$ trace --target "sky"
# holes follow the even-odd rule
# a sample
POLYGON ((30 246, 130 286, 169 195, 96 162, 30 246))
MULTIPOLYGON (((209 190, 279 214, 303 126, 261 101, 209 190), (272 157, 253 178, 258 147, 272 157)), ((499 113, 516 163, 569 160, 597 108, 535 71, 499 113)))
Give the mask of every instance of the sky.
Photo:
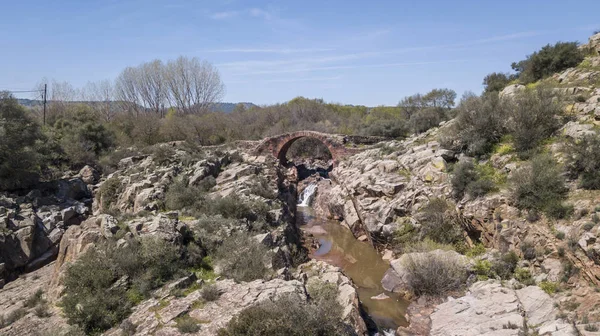
POLYGON ((561 41, 579 41, 585 43, 594 30, 600 30, 600 0, 565 1, 535 0, 476 1, 456 0, 389 1, 313 0, 292 1, 192 0, 71 0, 49 1, 27 0, 16 1, 0 0, 0 90, 30 90, 44 78, 66 81, 77 87, 100 80, 113 79, 126 67, 157 59, 168 61, 182 55, 206 60, 216 66, 226 87, 224 101, 269 104, 287 101, 298 96, 323 99, 329 102, 372 106, 397 104, 403 97, 437 88, 451 88, 461 95, 466 91, 481 92, 483 76, 491 72, 509 72, 512 61, 517 61, 546 44, 561 41))

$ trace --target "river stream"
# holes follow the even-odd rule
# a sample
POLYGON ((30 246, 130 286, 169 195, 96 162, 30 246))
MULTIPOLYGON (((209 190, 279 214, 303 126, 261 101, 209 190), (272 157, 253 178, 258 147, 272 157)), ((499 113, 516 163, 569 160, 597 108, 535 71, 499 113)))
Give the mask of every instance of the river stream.
POLYGON ((380 282, 389 266, 369 243, 357 240, 351 232, 337 221, 317 217, 309 205, 311 197, 316 189, 313 184, 308 186, 300 197, 297 213, 297 222, 302 230, 313 235, 319 242, 319 248, 311 252, 310 257, 317 260, 322 260, 341 268, 346 275, 351 278, 357 288, 358 295, 363 308, 377 326, 380 331, 394 330, 400 326, 406 326, 407 322, 404 316, 409 302, 396 293, 385 291, 380 282))

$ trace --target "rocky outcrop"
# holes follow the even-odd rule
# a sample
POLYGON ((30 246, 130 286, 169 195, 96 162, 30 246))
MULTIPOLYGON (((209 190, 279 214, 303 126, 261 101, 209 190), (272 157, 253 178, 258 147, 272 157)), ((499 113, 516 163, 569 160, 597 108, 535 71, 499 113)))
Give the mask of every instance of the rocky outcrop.
POLYGON ((52 184, 42 185, 40 190, 34 190, 23 196, 0 194, 0 289, 5 282, 13 279, 24 271, 30 271, 40 267, 53 260, 58 252, 58 245, 65 231, 71 226, 78 225, 90 214, 91 194, 86 184, 79 178, 72 179, 60 180, 52 184))
MULTIPOLYGON (((350 280, 337 269, 322 262, 314 261, 300 266, 295 279, 291 280, 274 279, 269 281, 259 280, 246 283, 237 283, 232 280, 219 280, 214 283, 220 294, 217 300, 205 303, 201 297, 201 290, 196 290, 183 297, 175 297, 167 293, 159 297, 144 301, 134 308, 132 315, 127 319, 135 328, 135 335, 178 335, 182 334, 175 327, 177 318, 186 315, 202 323, 199 334, 209 336, 218 334, 218 330, 226 326, 231 319, 245 309, 256 305, 267 300, 275 300, 285 295, 289 295, 302 302, 308 302, 307 286, 316 285, 326 282, 336 284, 339 289, 338 300, 343 308, 344 320, 360 335, 366 335, 366 328, 364 322, 360 316, 358 298, 350 280)), ((122 334, 120 328, 114 328, 104 334, 108 336, 117 336, 122 334)))
POLYGON ((512 335, 517 336, 527 332, 536 332, 540 335, 569 336, 578 335, 573 326, 567 321, 556 316, 559 312, 550 296, 536 286, 531 286, 516 290, 504 286, 499 282, 492 280, 473 284, 465 296, 455 299, 450 299, 446 302, 439 305, 431 315, 431 336, 462 335, 466 336, 491 335, 512 335))

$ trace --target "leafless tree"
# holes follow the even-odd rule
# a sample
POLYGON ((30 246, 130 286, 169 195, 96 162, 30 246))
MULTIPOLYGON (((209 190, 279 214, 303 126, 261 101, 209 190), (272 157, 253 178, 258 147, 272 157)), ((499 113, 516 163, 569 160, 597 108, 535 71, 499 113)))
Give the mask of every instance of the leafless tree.
POLYGON ((167 88, 164 76, 165 72, 163 63, 159 60, 154 60, 154 61, 142 64, 138 67, 137 74, 136 83, 141 100, 144 106, 154 112, 158 115, 162 116, 162 112, 167 98, 167 88))
POLYGON ((169 92, 169 100, 171 105, 175 106, 182 112, 188 114, 195 114, 206 113, 214 103, 218 102, 223 96, 225 92, 225 88, 220 78, 218 70, 209 63, 205 61, 201 62, 199 59, 180 56, 177 60, 169 61, 165 68, 165 78, 169 92))
POLYGON ((140 96, 138 86, 139 69, 132 67, 126 67, 116 79, 116 95, 117 99, 121 104, 122 108, 129 112, 138 115, 142 112, 140 104, 140 96))
POLYGON ((115 105, 115 89, 113 83, 109 80, 104 80, 97 82, 90 82, 84 87, 83 91, 84 101, 92 101, 91 105, 96 114, 106 121, 109 121, 113 119, 117 112, 117 108, 115 105))

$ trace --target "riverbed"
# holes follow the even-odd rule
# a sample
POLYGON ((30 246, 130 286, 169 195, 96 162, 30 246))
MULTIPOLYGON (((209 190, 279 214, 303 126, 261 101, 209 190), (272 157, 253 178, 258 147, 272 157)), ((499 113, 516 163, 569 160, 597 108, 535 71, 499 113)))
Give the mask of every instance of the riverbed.
POLYGON ((305 206, 299 206, 297 212, 297 222, 305 234, 310 234, 319 241, 319 248, 311 251, 310 257, 317 260, 322 260, 341 268, 346 275, 351 278, 357 288, 360 301, 363 308, 380 330, 394 330, 401 326, 407 326, 408 324, 405 318, 405 313, 409 302, 396 293, 385 291, 381 284, 381 279, 389 268, 389 264, 383 260, 373 247, 366 242, 362 242, 356 239, 351 232, 337 221, 320 218, 315 216, 312 208, 305 206))

